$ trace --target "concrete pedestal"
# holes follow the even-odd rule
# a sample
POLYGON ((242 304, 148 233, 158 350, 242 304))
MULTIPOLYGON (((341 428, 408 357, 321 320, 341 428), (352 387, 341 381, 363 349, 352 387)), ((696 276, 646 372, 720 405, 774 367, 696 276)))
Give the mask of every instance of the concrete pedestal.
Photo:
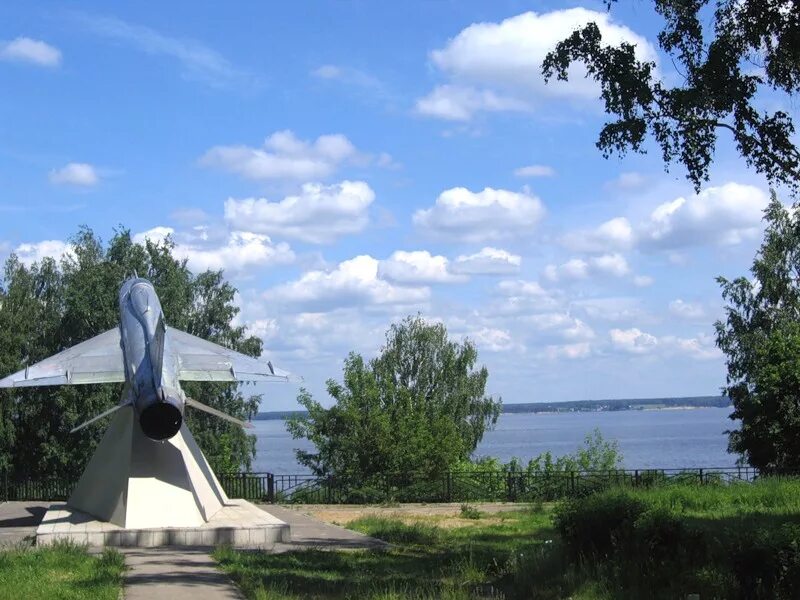
POLYGON ((127 529, 145 529, 171 527, 199 527, 213 517, 229 500, 185 424, 173 438, 163 441, 155 441, 145 436, 136 422, 133 408, 129 406, 116 412, 102 440, 67 502, 70 508, 127 529))
POLYGON ((36 545, 49 545, 60 540, 97 547, 107 546, 118 547, 150 547, 167 546, 190 547, 211 547, 224 544, 239 548, 262 548, 269 547, 278 542, 290 542, 290 526, 285 522, 241 499, 233 499, 228 501, 210 520, 198 526, 176 527, 145 527, 137 528, 121 527, 116 524, 96 519, 92 516, 63 504, 52 504, 36 531, 36 545))

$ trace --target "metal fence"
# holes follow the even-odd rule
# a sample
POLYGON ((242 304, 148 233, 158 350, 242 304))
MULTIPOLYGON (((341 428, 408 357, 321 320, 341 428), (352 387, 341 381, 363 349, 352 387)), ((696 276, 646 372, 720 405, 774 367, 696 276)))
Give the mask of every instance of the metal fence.
MULTIPOLYGON (((614 486, 635 487, 649 487, 674 483, 688 483, 700 485, 725 484, 754 481, 760 477, 758 470, 748 467, 728 468, 656 469, 558 472, 546 473, 520 471, 448 471, 436 477, 422 476, 416 473, 385 473, 356 484, 332 477, 319 477, 308 474, 290 474, 256 473, 222 474, 218 479, 229 496, 258 502, 309 503, 455 502, 495 501, 510 502, 546 501, 586 495, 614 486)), ((65 500, 75 483, 52 478, 44 480, 15 480, 4 473, 0 490, 0 500, 65 500)))

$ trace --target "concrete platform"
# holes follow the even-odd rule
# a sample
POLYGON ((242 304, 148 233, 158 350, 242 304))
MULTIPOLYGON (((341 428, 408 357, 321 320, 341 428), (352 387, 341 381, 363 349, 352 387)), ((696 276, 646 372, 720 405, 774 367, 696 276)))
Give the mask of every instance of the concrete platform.
POLYGON ((224 544, 239 548, 268 548, 277 543, 290 543, 290 525, 245 500, 232 499, 206 523, 198 527, 157 528, 149 529, 128 529, 106 522, 100 521, 91 516, 61 504, 52 504, 36 530, 36 545, 49 545, 58 540, 69 540, 78 544, 87 544, 92 547, 108 546, 149 548, 163 546, 192 547, 211 547, 224 544))

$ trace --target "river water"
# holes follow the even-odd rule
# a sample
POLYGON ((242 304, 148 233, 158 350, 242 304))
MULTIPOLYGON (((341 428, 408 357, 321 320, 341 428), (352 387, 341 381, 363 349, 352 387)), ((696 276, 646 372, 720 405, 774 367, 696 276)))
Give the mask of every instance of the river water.
MULTIPOLYGON (((735 425, 728 417, 732 408, 697 408, 693 409, 642 410, 608 412, 587 412, 540 414, 530 413, 502 414, 494 430, 486 433, 476 452, 475 456, 495 456, 505 462, 516 456, 524 462, 533 457, 548 450, 557 456, 575 451, 582 443, 584 436, 598 427, 606 439, 617 440, 624 458, 624 467, 630 469, 661 468, 731 467, 735 465, 736 457, 727 453, 727 437, 723 432, 735 425)), ((283 420, 253 421, 257 452, 252 471, 286 474, 308 472, 295 461, 294 448, 313 450, 313 446, 305 440, 293 440, 286 431, 283 420)))

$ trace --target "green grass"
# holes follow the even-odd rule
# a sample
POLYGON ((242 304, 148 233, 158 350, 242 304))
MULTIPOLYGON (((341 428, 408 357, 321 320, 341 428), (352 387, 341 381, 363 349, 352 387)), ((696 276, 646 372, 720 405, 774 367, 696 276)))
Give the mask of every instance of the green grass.
POLYGON ((498 515, 499 522, 485 525, 479 520, 474 526, 446 529, 423 523, 406 524, 397 520, 366 516, 348 524, 350 528, 390 542, 394 547, 384 551, 343 551, 339 552, 308 550, 274 555, 264 553, 235 551, 228 548, 217 549, 215 557, 240 586, 249 599, 345 598, 378 600, 401 599, 425 600, 438 598, 458 600, 479 596, 490 597, 498 591, 493 583, 504 574, 504 569, 551 538, 553 533, 549 509, 536 512, 523 511, 498 515))
POLYGON ((117 551, 107 550, 99 557, 89 555, 85 547, 65 544, 58 544, 51 547, 35 549, 31 548, 9 550, 0 552, 0 598, 16 598, 28 600, 48 600, 56 598, 60 600, 117 600, 121 586, 124 559, 117 551))
POLYGON ((615 489, 557 506, 536 506, 520 511, 489 516, 485 514, 465 527, 447 529, 424 522, 407 524, 395 519, 366 517, 350 523, 348 527, 390 542, 393 548, 385 551, 300 551, 277 555, 219 549, 214 556, 250 599, 444 599, 494 598, 598 600, 673 599, 700 592, 702 598, 752 598, 757 599, 800 598, 800 481, 764 481, 750 485, 715 486, 675 485, 647 490, 615 489))

